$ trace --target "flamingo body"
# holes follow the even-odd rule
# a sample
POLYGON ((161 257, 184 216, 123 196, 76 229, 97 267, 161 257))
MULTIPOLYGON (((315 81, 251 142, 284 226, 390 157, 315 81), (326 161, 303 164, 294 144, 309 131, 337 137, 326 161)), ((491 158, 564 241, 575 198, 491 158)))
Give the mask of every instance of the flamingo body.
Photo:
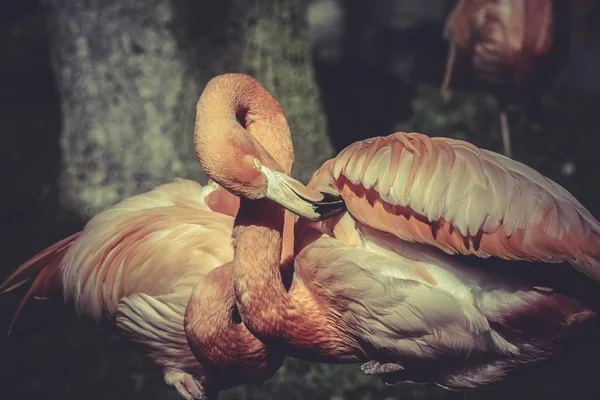
POLYGON ((219 390, 245 382, 262 381, 272 376, 284 359, 270 355, 262 344, 244 328, 240 320, 233 321, 232 311, 235 301, 231 283, 231 268, 226 265, 234 258, 230 238, 239 200, 214 183, 204 187, 193 181, 179 179, 172 183, 162 185, 149 192, 126 199, 92 218, 82 231, 47 249, 21 266, 0 288, 0 292, 12 290, 39 272, 15 316, 19 314, 27 300, 34 296, 49 296, 61 291, 66 302, 71 299, 79 316, 112 323, 117 330, 142 349, 152 362, 161 367, 166 383, 174 386, 185 399, 211 399, 219 390), (232 354, 223 354, 221 358, 204 357, 203 350, 211 351, 195 339, 206 336, 203 331, 222 333, 216 340, 227 340, 237 344, 232 354), (210 310, 211 314, 195 314, 198 304, 210 310), (185 312, 190 302, 193 307, 185 312))
MULTIPOLYGON (((330 325, 329 337, 345 344, 345 353, 355 355, 357 361, 364 361, 363 369, 386 374, 382 376, 387 382, 404 381, 432 383, 454 390, 462 390, 496 382, 523 364, 547 358, 562 347, 570 336, 595 322, 596 314, 578 301, 546 288, 540 288, 501 273, 483 270, 460 262, 436 248, 418 243, 406 242, 356 221, 348 212, 340 220, 298 227, 298 245, 301 249, 296 256, 295 268, 299 284, 295 287, 305 287, 324 315, 322 319, 336 321, 330 325), (396 366, 389 372, 390 364, 396 366)), ((313 344, 292 355, 297 356, 304 354, 322 353, 323 349, 313 344)), ((295 337, 288 341, 295 347, 300 346, 295 337)), ((292 290, 290 295, 301 297, 292 290)))
MULTIPOLYGON (((243 155, 251 172, 236 178, 231 176, 235 158, 213 156, 220 145, 209 124, 196 124, 198 158, 210 177, 242 198, 233 230, 233 284, 237 307, 244 325, 258 338, 292 356, 313 361, 342 363, 361 362, 364 373, 379 374, 388 382, 403 381, 434 383, 452 390, 462 390, 497 382, 524 365, 553 356, 581 332, 591 332, 598 320, 596 312, 580 301, 550 288, 537 286, 508 273, 465 264, 451 254, 546 262, 567 262, 596 280, 600 280, 599 224, 577 200, 562 187, 520 163, 461 141, 403 133, 353 143, 316 172, 307 188, 281 172, 276 163, 286 159, 284 148, 275 156, 259 145, 260 129, 252 134, 258 140, 243 155), (286 223, 273 201, 302 217, 295 223, 294 275, 288 283, 280 269, 280 248, 286 223), (334 199, 342 198, 346 209, 329 219, 338 205, 334 199)), ((243 130, 222 129, 220 133, 232 142, 253 140, 243 130)), ((260 107, 255 108, 254 121, 261 120, 260 107)))
POLYGON ((389 136, 368 139, 349 146, 316 173, 308 187, 339 192, 349 210, 341 217, 317 223, 298 221, 296 242, 297 252, 295 265, 298 277, 322 309, 338 318, 332 336, 344 335, 355 353, 376 362, 364 366, 378 372, 387 363, 395 363, 399 369, 385 379, 433 382, 443 387, 460 390, 491 383, 501 379, 520 365, 549 357, 564 345, 570 336, 597 321, 596 313, 577 300, 545 288, 539 288, 508 275, 467 265, 451 257, 455 253, 528 261, 567 262, 594 279, 600 280, 600 225, 572 195, 559 185, 530 168, 511 159, 457 140, 398 132, 389 136))

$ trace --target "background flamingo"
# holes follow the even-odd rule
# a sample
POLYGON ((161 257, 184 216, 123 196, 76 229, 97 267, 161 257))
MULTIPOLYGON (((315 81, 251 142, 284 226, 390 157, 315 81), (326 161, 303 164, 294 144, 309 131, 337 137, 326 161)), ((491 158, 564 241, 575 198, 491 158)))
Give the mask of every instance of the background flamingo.
MULTIPOLYGON (((461 390, 496 382, 520 366, 549 357, 567 344, 574 334, 596 324, 596 312, 574 298, 502 273, 473 267, 448 255, 458 253, 545 262, 568 262, 597 281, 600 276, 600 225, 572 195, 555 183, 522 164, 461 141, 402 133, 355 143, 327 163, 317 173, 307 188, 280 172, 266 151, 240 130, 223 130, 223 142, 243 141, 245 153, 214 157, 220 142, 197 126, 196 135, 200 161, 209 175, 235 194, 243 197, 234 228, 234 287, 241 318, 254 334, 281 346, 294 357, 324 362, 364 362, 362 368, 365 373, 387 374, 384 379, 435 383, 449 389, 461 390), (349 211, 324 223, 297 223, 295 271, 291 285, 283 284, 278 259, 283 222, 267 199, 273 200, 309 219, 318 219, 342 209, 334 200, 327 209, 306 199, 324 197, 323 192, 342 197, 349 211), (232 167, 242 157, 247 166, 235 180, 232 167), (257 246, 271 251, 256 252, 257 246)), ((259 104, 249 111, 257 122, 263 117, 259 104)))
POLYGON ((445 74, 442 85, 442 92, 446 98, 456 63, 463 56, 469 57, 469 64, 478 79, 487 85, 497 98, 500 118, 504 155, 512 156, 507 108, 509 103, 518 99, 526 99, 529 112, 539 118, 539 105, 541 93, 557 76, 565 64, 557 63, 554 54, 562 54, 561 60, 565 61, 569 36, 567 28, 568 22, 569 2, 546 0, 460 0, 448 18, 446 25, 446 36, 450 42, 450 47, 445 74))

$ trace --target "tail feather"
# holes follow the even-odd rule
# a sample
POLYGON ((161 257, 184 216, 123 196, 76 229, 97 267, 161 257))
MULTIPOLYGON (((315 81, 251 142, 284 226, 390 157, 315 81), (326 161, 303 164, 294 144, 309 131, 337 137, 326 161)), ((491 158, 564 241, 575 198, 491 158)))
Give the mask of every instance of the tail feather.
POLYGON ((0 295, 7 293, 23 285, 31 279, 35 278, 32 284, 17 309, 9 326, 8 334, 10 334, 18 317, 29 300, 34 297, 47 297, 56 292, 61 286, 59 271, 59 267, 63 257, 66 252, 75 240, 80 236, 81 232, 78 232, 68 237, 63 239, 42 251, 24 263, 0 285, 0 295))

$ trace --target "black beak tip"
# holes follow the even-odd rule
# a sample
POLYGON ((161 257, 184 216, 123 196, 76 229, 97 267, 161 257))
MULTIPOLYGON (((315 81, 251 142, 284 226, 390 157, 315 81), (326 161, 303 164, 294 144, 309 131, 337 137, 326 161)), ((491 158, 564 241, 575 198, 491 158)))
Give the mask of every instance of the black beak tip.
POLYGON ((327 219, 332 217, 346 210, 345 204, 341 196, 323 192, 320 193, 323 195, 323 200, 313 203, 313 210, 320 216, 314 221, 319 221, 327 219))
POLYGON ((323 199, 321 202, 331 203, 344 204, 343 200, 341 196, 325 192, 320 192, 323 197, 323 199))

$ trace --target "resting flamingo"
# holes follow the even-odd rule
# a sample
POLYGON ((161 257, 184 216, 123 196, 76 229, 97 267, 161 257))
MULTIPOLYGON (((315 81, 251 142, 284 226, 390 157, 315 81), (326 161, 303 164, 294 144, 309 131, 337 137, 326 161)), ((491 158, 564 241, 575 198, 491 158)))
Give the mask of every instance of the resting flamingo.
MULTIPOLYGON (((82 230, 54 244, 22 264, 0 287, 0 293, 5 293, 35 278, 14 316, 9 329, 9 333, 28 300, 35 297, 51 297, 62 294, 66 302, 72 299, 77 315, 89 317, 98 322, 111 321, 117 331, 139 346, 148 357, 161 368, 166 383, 173 386, 186 399, 203 399, 206 371, 196 360, 186 340, 183 323, 186 306, 196 283, 220 266, 232 260, 233 253, 228 239, 230 235, 238 200, 214 183, 203 187, 194 181, 178 180, 160 186, 151 191, 128 198, 93 217, 82 230)), ((215 300, 211 302, 217 313, 224 314, 226 305, 215 300)), ((194 296, 200 301, 210 301, 199 293, 194 296)))
MULTIPOLYGON (((271 377, 283 362, 283 354, 270 351, 248 331, 236 315, 232 279, 232 259, 231 232, 240 200, 213 182, 204 187, 193 181, 181 180, 160 186, 149 192, 126 199, 97 215, 87 223, 83 230, 47 248, 26 262, 0 286, 0 293, 5 293, 35 278, 13 319, 10 329, 27 301, 34 297, 48 297, 62 292, 65 300, 73 300, 78 315, 92 317, 95 321, 111 321, 118 331, 140 346, 146 355, 162 369, 166 383, 175 387, 181 396, 187 399, 217 398, 218 390, 246 382, 261 382, 271 377)), ((270 105, 275 108, 272 114, 278 121, 282 118, 279 105, 260 84, 244 75, 228 74, 214 79, 208 84, 199 101, 198 113, 204 123, 215 127, 243 129, 236 121, 236 115, 244 121, 249 134, 262 133, 257 139, 276 157, 284 172, 289 173, 293 162, 293 151, 287 123, 274 124, 267 118, 254 121, 252 113, 245 114, 254 102, 260 102, 265 113, 270 105)), ((287 212, 286 242, 280 250, 283 262, 291 259, 293 248, 293 217, 287 212)), ((222 146, 218 153, 224 154, 234 150, 222 146)))
MULTIPOLYGON (((566 261, 596 280, 600 278, 600 225, 570 193, 554 182, 521 163, 461 141, 401 132, 352 144, 318 170, 307 188, 280 171, 260 144, 240 130, 223 129, 216 136, 209 125, 196 124, 197 156, 209 176, 241 199, 233 231, 233 281, 238 310, 247 328, 270 345, 279 346, 290 356, 321 362, 344 363, 361 362, 364 373, 379 374, 388 382, 403 381, 433 383, 452 390, 462 390, 496 382, 520 366, 553 356, 575 332, 584 331, 598 322, 594 311, 577 300, 547 287, 538 287, 511 275, 466 264, 451 255, 457 253, 514 260, 538 260, 551 263, 566 261), (282 281, 279 256, 284 222, 272 206, 274 201, 304 218, 296 222, 294 274, 291 283, 282 281), (329 192, 332 208, 338 207, 342 213, 320 223, 321 209, 307 200, 329 192), (244 143, 243 149, 227 157, 215 156, 222 143, 244 143), (347 212, 335 199, 344 200, 347 212)), ((249 110, 256 122, 263 117, 261 107, 249 110)))

